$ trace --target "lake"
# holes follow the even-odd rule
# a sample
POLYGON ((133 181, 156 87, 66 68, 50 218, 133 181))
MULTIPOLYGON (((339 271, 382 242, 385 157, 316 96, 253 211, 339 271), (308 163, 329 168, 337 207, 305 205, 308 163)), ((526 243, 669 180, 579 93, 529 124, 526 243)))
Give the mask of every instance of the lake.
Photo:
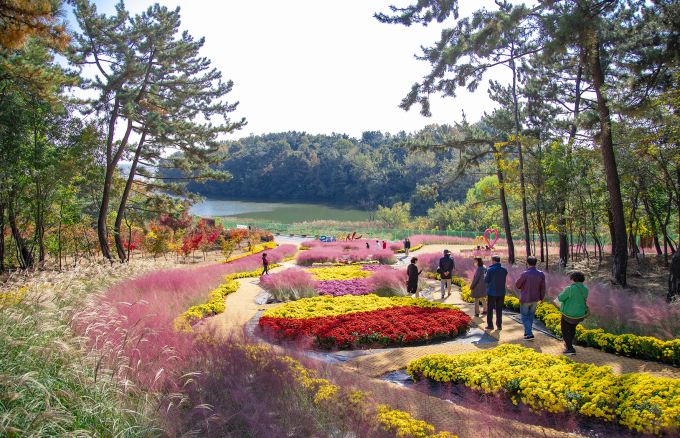
POLYGON ((250 201, 219 199, 206 199, 205 203, 194 205, 191 209, 191 214, 207 217, 238 217, 258 219, 265 221, 274 221, 280 223, 297 223, 306 221, 321 220, 354 221, 364 221, 368 219, 368 213, 353 206, 324 203, 320 204, 285 202, 250 201))

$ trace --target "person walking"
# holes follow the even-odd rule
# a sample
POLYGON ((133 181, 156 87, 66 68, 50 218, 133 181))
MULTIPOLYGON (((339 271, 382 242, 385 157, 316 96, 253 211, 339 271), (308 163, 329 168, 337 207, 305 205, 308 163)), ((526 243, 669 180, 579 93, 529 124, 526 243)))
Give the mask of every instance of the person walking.
POLYGON ((267 253, 263 253, 262 257, 263 269, 263 274, 261 275, 268 274, 269 274, 268 269, 269 262, 267 258, 267 253))
POLYGON ((416 265, 418 260, 415 256, 411 260, 411 264, 407 268, 407 274, 408 278, 407 285, 407 293, 410 295, 415 293, 415 298, 420 298, 419 294, 418 285, 418 276, 422 273, 422 269, 419 271, 416 265))
POLYGON ((477 267, 470 286, 471 292, 470 296, 474 299, 475 307, 475 316, 479 318, 479 303, 482 302, 482 315, 487 315, 487 300, 486 285, 483 280, 484 276, 486 275, 487 269, 481 257, 475 257, 473 260, 473 264, 477 267))
POLYGON ((407 237, 404 242, 405 256, 408 257, 410 248, 411 246, 409 238, 407 237))
POLYGON ((366 242, 366 249, 369 250, 370 248, 370 246, 368 242, 366 242))
POLYGON ((379 250, 380 248, 380 244, 378 240, 376 240, 376 250, 379 250))
POLYGON ((387 245, 385 241, 382 241, 382 249, 386 249, 387 245))
POLYGON ((443 257, 439 259, 439 264, 437 272, 440 274, 441 284, 441 289, 442 299, 446 298, 445 297, 445 288, 448 294, 447 296, 451 296, 451 283, 453 271, 455 270, 455 264, 454 260, 450 256, 451 252, 446 248, 443 253, 443 257))
POLYGON ((566 287, 562 293, 557 297, 556 303, 561 303, 560 307, 560 311, 562 315, 561 324, 562 336, 565 343, 565 348, 564 355, 575 355, 576 351, 573 347, 573 342, 576 332, 577 325, 585 319, 589 314, 589 310, 587 304, 587 299, 589 295, 589 291, 583 284, 585 277, 583 273, 579 271, 571 272, 570 277, 572 281, 572 285, 566 287))
POLYGON ((520 298, 519 296, 521 319, 525 330, 524 339, 532 342, 535 338, 532 331, 533 322, 538 303, 544 299, 546 292, 546 285, 545 274, 536 268, 537 260, 536 256, 527 256, 527 270, 521 274, 514 285, 520 290, 520 298))
POLYGON ((489 267, 483 281, 488 284, 486 289, 487 297, 487 330, 494 330, 493 319, 494 309, 496 313, 496 330, 502 330, 502 310, 504 306, 505 290, 505 286, 508 270, 500 264, 501 257, 495 254, 492 258, 493 264, 489 267))

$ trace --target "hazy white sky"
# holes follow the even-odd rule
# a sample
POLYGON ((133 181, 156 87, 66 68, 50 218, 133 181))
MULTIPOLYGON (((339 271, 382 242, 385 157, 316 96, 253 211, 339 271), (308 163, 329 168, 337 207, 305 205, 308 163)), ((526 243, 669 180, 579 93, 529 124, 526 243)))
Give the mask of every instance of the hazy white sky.
MULTIPOLYGON (((224 78, 234 80, 234 90, 228 96, 229 102, 241 102, 232 119, 246 117, 248 124, 244 129, 224 139, 232 140, 249 135, 286 131, 305 131, 311 134, 345 133, 360 138, 362 131, 377 130, 394 133, 402 130, 413 132, 430 123, 450 123, 461 120, 463 109, 471 122, 477 120, 483 112, 492 110, 496 104, 488 98, 486 90, 489 77, 507 82, 509 70, 502 66, 496 67, 473 95, 461 89, 456 98, 432 98, 432 118, 421 117, 415 105, 408 113, 397 107, 414 83, 431 70, 428 62, 415 60, 414 54, 421 54, 420 45, 430 46, 438 40, 442 26, 421 27, 381 24, 372 16, 376 12, 387 12, 390 4, 403 7, 416 2, 407 0, 354 0, 342 3, 316 0, 292 1, 271 0, 247 1, 166 0, 161 3, 171 8, 181 6, 182 28, 197 38, 203 36, 207 39, 202 54, 211 59, 215 67, 222 71, 224 78)), ((480 8, 497 9, 492 0, 461 0, 460 12, 463 17, 480 8)), ((155 1, 137 0, 127 2, 126 7, 134 14, 145 9, 155 1)), ((114 13, 115 0, 95 0, 99 13, 114 13)), ((444 27, 452 27, 454 22, 450 20, 444 27)))

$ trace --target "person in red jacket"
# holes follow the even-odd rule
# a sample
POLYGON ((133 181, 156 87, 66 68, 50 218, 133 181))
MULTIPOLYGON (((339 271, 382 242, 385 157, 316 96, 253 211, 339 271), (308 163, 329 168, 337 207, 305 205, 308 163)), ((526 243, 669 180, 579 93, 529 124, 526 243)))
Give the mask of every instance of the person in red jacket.
POLYGON ((263 269, 263 275, 265 274, 269 274, 268 270, 268 266, 269 262, 267 258, 267 253, 263 253, 262 257, 263 269))
POLYGON ((387 244, 386 243, 384 240, 382 243, 382 248, 385 249, 386 249, 387 244))

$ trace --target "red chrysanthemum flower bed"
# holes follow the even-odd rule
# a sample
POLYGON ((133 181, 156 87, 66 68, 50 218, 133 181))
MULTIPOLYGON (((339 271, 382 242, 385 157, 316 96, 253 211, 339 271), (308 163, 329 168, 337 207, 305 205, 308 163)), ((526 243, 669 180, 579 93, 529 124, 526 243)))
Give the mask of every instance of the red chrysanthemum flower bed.
POLYGON ((293 340, 304 336, 314 337, 316 345, 323 348, 348 348, 363 344, 378 342, 384 345, 393 344, 404 344, 446 337, 453 337, 467 332, 472 319, 462 311, 438 308, 404 307, 392 307, 366 312, 359 312, 333 316, 302 319, 267 317, 260 318, 259 323, 260 327, 270 330, 280 337, 293 340))

